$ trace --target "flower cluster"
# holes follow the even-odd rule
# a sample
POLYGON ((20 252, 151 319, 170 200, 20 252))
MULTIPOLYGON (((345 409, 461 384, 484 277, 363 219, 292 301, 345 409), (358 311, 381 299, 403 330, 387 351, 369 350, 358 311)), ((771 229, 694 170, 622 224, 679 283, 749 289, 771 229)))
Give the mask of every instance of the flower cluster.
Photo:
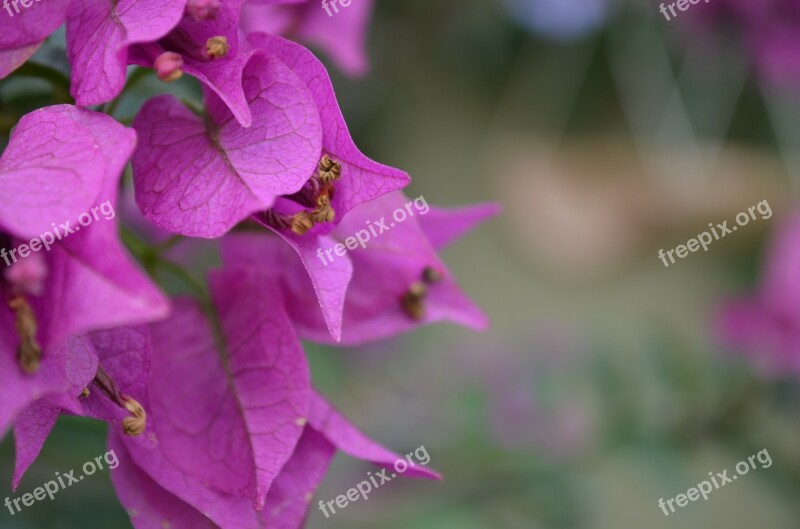
MULTIPOLYGON (((94 418, 109 423, 109 446, 122 462, 112 474, 114 486, 135 527, 186 529, 210 525, 224 529, 298 528, 336 450, 388 468, 400 457, 363 435, 314 390, 300 338, 335 345, 352 345, 389 337, 425 324, 447 320, 479 330, 487 325, 483 313, 463 294, 436 252, 497 211, 491 204, 451 210, 434 208, 397 226, 369 247, 323 266, 315 252, 408 202, 401 190, 411 179, 403 171, 374 162, 359 151, 350 136, 324 65, 304 47, 281 36, 285 32, 325 49, 349 73, 361 73, 366 67, 361 45, 372 5, 362 0, 331 22, 312 0, 44 0, 4 21, 0 39, 0 78, 13 74, 59 26, 65 23, 73 105, 55 105, 36 110, 19 120, 0 159, 0 246, 10 248, 51 231, 56 220, 85 228, 7 267, 0 279, 0 436, 13 427, 16 448, 15 487, 34 460, 61 413, 94 418), (137 207, 146 220, 176 237, 218 239, 222 262, 191 295, 169 298, 126 252, 138 248, 146 269, 185 270, 139 239, 115 217, 86 227, 77 219, 96 204, 118 205, 121 174, 130 163, 137 207), (108 103, 123 94, 129 65, 151 68, 166 83, 189 74, 203 86, 204 108, 190 109, 172 95, 155 96, 141 107, 130 128, 88 106, 108 103)), ((405 475, 437 479, 435 472, 417 466, 405 475)))

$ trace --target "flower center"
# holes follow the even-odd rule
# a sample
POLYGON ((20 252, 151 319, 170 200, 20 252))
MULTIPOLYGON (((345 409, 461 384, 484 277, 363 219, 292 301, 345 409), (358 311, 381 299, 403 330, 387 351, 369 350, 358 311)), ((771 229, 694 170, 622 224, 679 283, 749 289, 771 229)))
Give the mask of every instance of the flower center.
MULTIPOLYGON (((202 62, 226 57, 230 49, 230 46, 225 36, 214 36, 210 38, 204 43, 199 43, 187 32, 180 28, 176 28, 163 38, 158 41, 162 51, 171 52, 202 62)), ((154 51, 153 55, 162 55, 154 51)))
POLYGON ((210 20, 216 18, 220 5, 220 0, 189 0, 186 5, 185 13, 196 20, 210 20))
POLYGON ((15 328, 20 341, 17 351, 19 362, 21 367, 26 373, 31 374, 37 372, 40 366, 42 351, 36 339, 37 328, 37 324, 34 312, 30 304, 24 296, 20 295, 14 295, 8 303, 15 315, 15 328))
POLYGON ((230 48, 226 37, 222 36, 215 36, 208 39, 206 45, 206 52, 209 57, 215 59, 223 58, 227 55, 230 48))
POLYGON ((402 308, 406 314, 416 321, 424 319, 426 313, 424 300, 427 295, 427 287, 425 283, 421 281, 415 281, 410 287, 406 293, 401 298, 400 302, 402 308))
MULTIPOLYGON (((130 436, 139 436, 145 431, 147 420, 146 412, 140 403, 134 399, 120 393, 114 381, 105 371, 101 365, 99 365, 93 382, 109 399, 120 407, 128 411, 131 415, 123 420, 122 425, 124 434, 130 436)), ((88 396, 88 388, 83 391, 88 396)))
POLYGON ((417 322, 425 318, 426 313, 426 309, 424 301, 428 294, 428 287, 440 282, 444 278, 444 274, 432 267, 427 266, 421 274, 421 279, 412 283, 408 290, 404 293, 400 300, 401 307, 406 314, 417 322))
POLYGON ((37 340, 37 332, 38 328, 36 316, 28 297, 40 295, 44 289, 45 280, 48 273, 48 266, 44 256, 39 253, 30 254, 23 258, 18 253, 17 245, 19 241, 9 235, 0 233, 0 246, 6 266, 0 275, 0 289, 7 295, 8 305, 14 314, 14 324, 19 343, 17 350, 17 355, 20 366, 25 373, 32 374, 39 370, 42 356, 42 349, 37 340))
POLYGON ((304 235, 316 225, 333 222, 337 215, 331 203, 335 192, 334 182, 340 178, 342 169, 341 165, 333 160, 326 154, 320 160, 317 173, 310 179, 303 189, 287 198, 307 208, 293 215, 284 215, 272 209, 267 211, 263 214, 263 220, 268 224, 278 230, 290 230, 298 235, 304 235))

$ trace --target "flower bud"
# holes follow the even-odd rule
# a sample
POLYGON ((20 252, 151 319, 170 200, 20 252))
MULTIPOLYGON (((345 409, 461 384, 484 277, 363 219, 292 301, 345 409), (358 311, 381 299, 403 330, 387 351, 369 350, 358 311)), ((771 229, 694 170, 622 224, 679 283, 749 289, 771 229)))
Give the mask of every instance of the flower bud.
POLYGON ((185 9, 185 14, 197 20, 208 20, 216 18, 217 13, 220 7, 220 3, 219 0, 189 0, 185 9))
POLYGON ((159 55, 154 62, 154 68, 159 79, 165 82, 173 82, 182 76, 183 59, 178 53, 172 52, 164 52, 159 55))
POLYGON ((17 290, 26 294, 37 296, 41 294, 44 288, 44 283, 48 274, 48 267, 43 255, 39 253, 34 253, 25 258, 20 260, 12 264, 10 267, 5 269, 4 275, 6 280, 14 286, 17 290))

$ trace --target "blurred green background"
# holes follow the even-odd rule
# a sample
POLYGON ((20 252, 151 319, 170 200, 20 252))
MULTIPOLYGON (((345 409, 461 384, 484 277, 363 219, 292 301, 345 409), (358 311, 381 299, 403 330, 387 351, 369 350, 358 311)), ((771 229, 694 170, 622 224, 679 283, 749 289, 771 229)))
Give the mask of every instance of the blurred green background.
MULTIPOLYGON (((450 326, 431 327, 369 348, 339 350, 308 345, 315 380, 320 389, 365 432, 404 454, 424 444, 444 483, 394 480, 328 519, 313 507, 307 525, 313 529, 403 528, 611 529, 724 527, 790 529, 800 526, 799 386, 795 381, 770 379, 716 345, 711 329, 716 309, 725 298, 753 288, 767 237, 791 206, 797 168, 797 103, 757 82, 733 36, 723 35, 720 47, 701 42, 685 27, 659 19, 654 2, 541 1, 537 11, 514 10, 500 0, 378 0, 370 38, 371 71, 364 79, 347 79, 331 68, 342 107, 357 143, 370 157, 406 170, 415 178, 408 193, 445 207, 488 200, 503 203, 504 213, 444 252, 446 261, 465 289, 492 318, 492 330, 482 335, 450 326), (656 250, 669 249, 766 198, 776 213, 665 269, 656 250), (774 462, 665 518, 656 501, 670 498, 765 448, 774 462)), ((131 527, 104 472, 16 516, 0 514, 0 528, 102 529, 131 527)), ((20 488, 20 494, 104 452, 104 426, 63 418, 20 488)), ((369 467, 339 455, 313 504, 343 494, 366 476, 369 467)), ((0 84, 0 128, 34 101, 35 86, 0 84)), ((10 495, 12 447, 9 438, 0 446, 0 499, 10 495)), ((151 78, 121 105, 119 115, 131 115, 143 98, 164 87, 151 78)), ((197 94, 191 79, 169 89, 197 94)))

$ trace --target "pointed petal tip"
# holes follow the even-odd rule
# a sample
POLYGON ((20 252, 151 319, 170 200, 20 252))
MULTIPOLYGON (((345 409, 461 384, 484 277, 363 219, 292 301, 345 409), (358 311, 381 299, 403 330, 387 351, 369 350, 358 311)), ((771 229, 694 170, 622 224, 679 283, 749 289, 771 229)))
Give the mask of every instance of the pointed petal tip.
POLYGON ((482 333, 488 331, 491 321, 487 315, 477 304, 465 296, 461 301, 464 303, 463 310, 457 313, 452 314, 445 320, 452 323, 476 332, 482 333))
POLYGON ((431 480, 443 482, 445 479, 443 475, 439 472, 435 471, 431 471, 431 476, 427 479, 431 479, 431 480))
MULTIPOLYGON (((498 202, 491 202, 483 205, 482 206, 485 212, 487 218, 488 218, 502 214, 504 209, 502 203, 498 202)), ((479 209, 481 206, 478 206, 479 209)))
POLYGON ((253 507, 256 512, 261 512, 265 509, 267 492, 263 494, 259 494, 256 498, 253 499, 253 507))
POLYGON ((239 111, 238 108, 234 115, 236 119, 243 128, 250 128, 252 125, 252 115, 249 110, 245 111, 239 111))
POLYGON ((474 332, 481 333, 486 333, 490 329, 491 325, 490 321, 486 320, 482 322, 478 323, 477 322, 474 326, 470 327, 474 332))
POLYGON ((342 322, 340 321, 335 324, 331 322, 327 323, 328 330, 333 339, 336 343, 340 343, 342 340, 342 322))
POLYGON ((500 215, 503 211, 503 205, 499 202, 487 202, 485 203, 481 203, 469 205, 453 209, 455 210, 452 211, 470 215, 476 219, 476 224, 478 224, 493 217, 500 215))
POLYGON ((422 479, 434 481, 444 481, 443 475, 439 472, 430 468, 424 467, 414 467, 413 471, 405 473, 405 477, 412 479, 422 479))

